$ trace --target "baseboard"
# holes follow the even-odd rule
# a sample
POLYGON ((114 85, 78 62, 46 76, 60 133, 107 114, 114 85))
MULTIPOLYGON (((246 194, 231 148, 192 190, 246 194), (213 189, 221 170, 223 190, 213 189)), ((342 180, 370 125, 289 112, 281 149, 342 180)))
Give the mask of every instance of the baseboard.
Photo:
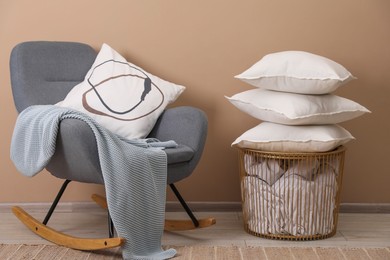
MULTIPOLYGON (((242 207, 240 202, 188 202, 189 207, 196 212, 228 212, 241 211, 242 207)), ((390 213, 390 203, 342 203, 340 206, 340 213, 390 213)), ((56 212, 77 212, 101 210, 99 206, 93 202, 61 202, 57 205, 56 212)), ((10 212, 13 206, 19 206, 30 212, 47 212, 50 207, 51 203, 0 203, 0 213, 5 212, 10 212)), ((166 211, 173 212, 183 211, 183 209, 179 202, 175 201, 168 201, 166 204, 166 211)))
MULTIPOLYGON (((196 212, 226 212, 241 211, 241 202, 188 202, 189 207, 196 212)), ((57 212, 78 212, 96 210, 100 210, 100 207, 96 203, 92 202, 59 202, 55 210, 57 212)), ((0 203, 0 212, 10 212, 13 206, 18 206, 24 209, 29 212, 47 212, 52 204, 48 203, 0 203)), ((168 201, 166 204, 166 211, 171 212, 175 212, 184 211, 184 210, 180 203, 176 201, 168 201)))
POLYGON ((341 203, 340 206, 340 213, 385 213, 389 214, 390 212, 390 203, 341 203))
MULTIPOLYGON (((241 203, 242 202, 188 202, 188 205, 192 211, 199 212, 227 212, 240 211, 242 210, 241 203)), ((168 201, 166 204, 166 211, 171 212, 183 211, 184 210, 180 203, 176 201, 168 201)))
MULTIPOLYGON (((339 212, 342 213, 385 213, 390 214, 390 203, 341 203, 339 212)), ((234 211, 241 211, 242 207, 240 202, 189 202, 188 204, 190 208, 194 211, 202 212, 213 211, 221 212, 234 211)), ((182 207, 179 202, 175 202, 169 201, 166 206, 166 211, 183 211, 182 207)))

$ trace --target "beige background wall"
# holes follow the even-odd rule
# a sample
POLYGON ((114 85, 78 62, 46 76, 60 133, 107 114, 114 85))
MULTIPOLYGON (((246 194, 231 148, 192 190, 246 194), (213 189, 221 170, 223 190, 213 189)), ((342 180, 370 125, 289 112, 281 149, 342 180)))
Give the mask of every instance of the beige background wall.
MULTIPOLYGON (((0 202, 43 202, 52 200, 61 182, 48 174, 40 174, 33 178, 27 178, 17 173, 9 158, 10 139, 17 114, 13 104, 9 76, 9 55, 13 46, 22 41, 36 40, 77 41, 88 43, 98 50, 104 41, 124 55, 128 60, 165 79, 187 86, 186 91, 174 105, 192 105, 204 109, 209 119, 209 133, 204 155, 195 174, 178 185, 187 199, 191 201, 240 201, 237 151, 230 147, 231 142, 243 132, 256 125, 258 121, 239 111, 223 97, 252 88, 233 78, 268 53, 286 50, 303 50, 325 56, 342 64, 358 78, 335 93, 353 100, 369 108, 373 113, 341 124, 358 139, 348 144, 342 195, 342 202, 361 203, 390 203, 390 170, 389 166, 390 144, 389 100, 390 96, 390 0, 332 0, 324 1, 302 0, 291 1, 277 0, 192 0, 117 0, 113 1, 91 0, 34 0, 0 0, 0 117, 1 123, 0 202)), ((87 201, 92 191, 102 192, 102 188, 92 185, 73 184, 65 196, 66 201, 87 201)), ((167 199, 172 200, 170 192, 167 199)))

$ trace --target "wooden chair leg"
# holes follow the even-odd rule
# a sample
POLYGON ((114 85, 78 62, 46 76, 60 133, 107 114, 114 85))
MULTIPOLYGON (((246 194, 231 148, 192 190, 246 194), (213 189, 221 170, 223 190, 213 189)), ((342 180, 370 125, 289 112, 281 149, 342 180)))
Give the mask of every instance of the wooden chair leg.
POLYGON ((16 206, 12 208, 12 210, 16 217, 32 231, 43 238, 58 245, 64 246, 70 248, 80 250, 95 250, 111 248, 115 247, 120 246, 125 242, 125 239, 121 238, 88 239, 89 238, 79 238, 67 235, 61 232, 55 230, 41 223, 34 218, 21 208, 16 206))
MULTIPOLYGON (((164 230, 169 231, 191 230, 192 229, 209 227, 217 223, 215 218, 204 218, 206 219, 202 219, 198 220, 198 226, 195 226, 192 220, 165 220, 165 223, 164 230)), ((93 194, 91 197, 99 206, 105 209, 109 209, 105 197, 97 194, 93 194)))

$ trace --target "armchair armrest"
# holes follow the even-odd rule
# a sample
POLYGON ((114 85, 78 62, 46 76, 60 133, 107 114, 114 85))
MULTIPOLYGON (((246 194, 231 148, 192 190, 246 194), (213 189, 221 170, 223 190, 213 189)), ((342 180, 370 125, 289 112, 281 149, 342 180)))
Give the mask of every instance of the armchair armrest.
POLYGON ((158 139, 161 141, 174 140, 180 145, 184 145, 192 149, 194 153, 193 157, 189 161, 185 162, 168 164, 168 169, 169 173, 167 182, 170 184, 185 178, 191 174, 200 160, 206 140, 207 134, 208 121, 206 115, 202 110, 193 107, 185 106, 167 109, 160 117, 148 137, 153 137, 158 139))
POLYGON ((158 139, 161 141, 173 140, 180 144, 185 145, 193 149, 195 153, 202 152, 205 142, 207 134, 207 129, 208 123, 207 118, 204 112, 198 108, 186 106, 167 108, 159 118, 148 137, 153 137, 158 139))

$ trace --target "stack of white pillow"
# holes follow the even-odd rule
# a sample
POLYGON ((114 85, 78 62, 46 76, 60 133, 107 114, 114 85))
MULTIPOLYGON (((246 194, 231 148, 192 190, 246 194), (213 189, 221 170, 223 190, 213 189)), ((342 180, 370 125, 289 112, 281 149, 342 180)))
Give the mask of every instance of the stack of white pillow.
POLYGON ((371 111, 353 101, 331 93, 354 78, 352 74, 341 65, 325 57, 302 51, 285 51, 266 55, 262 59, 245 71, 234 77, 257 87, 226 98, 240 110, 262 121, 259 125, 245 132, 231 144, 241 147, 269 151, 296 152, 323 152, 328 151, 348 142, 354 138, 349 132, 337 124, 362 115, 371 111))

